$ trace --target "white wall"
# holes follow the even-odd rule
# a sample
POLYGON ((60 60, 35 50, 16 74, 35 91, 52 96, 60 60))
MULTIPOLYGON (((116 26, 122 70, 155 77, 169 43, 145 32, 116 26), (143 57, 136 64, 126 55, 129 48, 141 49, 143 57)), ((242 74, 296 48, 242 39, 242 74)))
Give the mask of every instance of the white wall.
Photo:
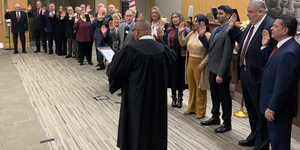
POLYGON ((168 22, 171 17, 171 14, 175 11, 177 11, 175 10, 181 11, 181 0, 155 0, 155 4, 160 10, 164 16, 168 18, 168 22))
POLYGON ((145 16, 146 10, 146 0, 135 0, 136 8, 138 10, 138 14, 139 16, 141 12, 143 16, 145 16))

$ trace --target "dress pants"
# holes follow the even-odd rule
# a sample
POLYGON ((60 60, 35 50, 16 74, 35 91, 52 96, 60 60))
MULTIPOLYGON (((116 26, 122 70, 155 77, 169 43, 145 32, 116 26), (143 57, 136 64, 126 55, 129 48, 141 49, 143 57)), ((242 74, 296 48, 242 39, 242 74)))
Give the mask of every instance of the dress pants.
POLYGON ((75 39, 71 36, 68 40, 67 38, 68 46, 68 55, 72 56, 72 52, 76 57, 77 55, 77 44, 76 39, 75 39))
POLYGON ((26 51, 25 46, 25 32, 22 33, 13 33, 13 37, 14 49, 15 52, 18 52, 17 46, 18 44, 17 45, 18 41, 18 34, 20 35, 20 39, 22 47, 22 51, 26 51))
POLYGON ((189 90, 189 96, 187 112, 196 112, 197 115, 205 115, 206 113, 207 96, 207 92, 206 90, 202 90, 197 87, 199 87, 201 75, 199 71, 198 70, 198 65, 201 63, 202 59, 200 58, 189 57, 188 59, 188 63, 186 72, 187 74, 187 78, 189 90))
POLYGON ((53 53, 53 42, 55 35, 55 33, 53 32, 51 33, 47 33, 48 42, 49 52, 49 53, 53 53))
POLYGON ((97 39, 95 39, 95 47, 97 58, 98 63, 100 66, 101 67, 105 67, 103 60, 104 59, 102 55, 97 48, 97 39))
POLYGON ((223 110, 222 118, 224 122, 225 126, 231 126, 231 121, 232 105, 232 101, 230 93, 230 84, 231 76, 225 77, 223 77, 223 82, 221 83, 217 83, 216 80, 217 75, 214 73, 210 71, 209 78, 210 87, 212 100, 212 104, 213 106, 211 112, 214 118, 219 118, 220 114, 220 110, 219 112, 220 106, 220 102, 222 105, 222 112, 223 110))
POLYGON ((67 50, 67 45, 66 44, 68 43, 64 42, 56 42, 56 46, 58 54, 59 55, 66 55, 66 50, 67 52, 66 48, 67 50))
POLYGON ((246 70, 249 68, 243 67, 242 67, 240 71, 240 75, 241 81, 242 91, 244 99, 248 114, 251 131, 250 135, 245 139, 251 143, 255 143, 255 150, 268 150, 269 148, 269 139, 268 132, 267 121, 263 114, 259 111, 259 107, 260 91, 261 84, 259 85, 256 84, 251 82, 250 77, 251 76, 249 71, 246 70))
POLYGON ((47 49, 46 37, 47 39, 46 34, 44 30, 34 30, 35 37, 36 43, 36 50, 39 51, 40 51, 40 37, 42 38, 42 42, 43 48, 46 53, 47 49))
MULTIPOLYGON (((288 114, 286 113, 281 114, 277 113, 276 115, 275 113, 275 120, 271 122, 269 120, 268 123, 269 135, 271 143, 272 150, 290 150, 291 140, 291 133, 293 117, 294 116, 293 113, 288 114)), ((293 109, 292 107, 291 109, 293 109)), ((292 112, 291 110, 290 112, 292 112)))
POLYGON ((78 54, 79 62, 83 62, 84 58, 85 55, 86 57, 86 58, 89 63, 93 61, 91 61, 92 54, 91 56, 92 51, 93 41, 89 41, 83 42, 77 41, 78 49, 78 54))

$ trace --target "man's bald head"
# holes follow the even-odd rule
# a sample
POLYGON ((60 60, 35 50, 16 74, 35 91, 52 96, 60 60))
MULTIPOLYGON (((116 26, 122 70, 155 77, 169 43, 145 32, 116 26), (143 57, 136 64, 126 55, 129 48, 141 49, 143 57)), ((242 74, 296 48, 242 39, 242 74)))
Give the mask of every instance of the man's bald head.
POLYGON ((134 36, 135 40, 137 40, 142 36, 147 35, 151 35, 151 24, 148 20, 144 19, 142 19, 138 20, 135 24, 134 29, 135 33, 134 31, 134 36))

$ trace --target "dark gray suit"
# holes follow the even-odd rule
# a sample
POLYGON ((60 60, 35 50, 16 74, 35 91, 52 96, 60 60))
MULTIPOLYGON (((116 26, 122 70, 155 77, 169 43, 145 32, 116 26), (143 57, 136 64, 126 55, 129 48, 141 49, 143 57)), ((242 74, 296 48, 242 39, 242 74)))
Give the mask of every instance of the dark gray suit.
POLYGON ((229 24, 227 24, 222 27, 224 28, 219 27, 215 28, 212 33, 208 42, 205 36, 199 37, 199 39, 203 44, 208 51, 209 55, 208 64, 208 70, 210 71, 209 80, 210 84, 213 107, 211 112, 214 118, 219 118, 220 114, 219 110, 221 101, 222 103, 222 109, 223 111, 222 118, 226 127, 231 126, 231 120, 232 102, 230 93, 229 89, 230 87, 230 83, 232 72, 232 66, 231 61, 232 57, 232 53, 234 46, 234 42, 227 34, 229 30, 229 24), (216 76, 223 77, 223 83, 216 83, 216 76))
POLYGON ((135 41, 133 33, 134 31, 134 27, 135 23, 134 21, 130 28, 125 40, 124 41, 124 36, 126 24, 126 22, 124 22, 120 24, 117 31, 115 31, 111 32, 111 35, 114 41, 119 41, 120 45, 120 48, 121 50, 123 46, 131 43, 134 41, 135 41))

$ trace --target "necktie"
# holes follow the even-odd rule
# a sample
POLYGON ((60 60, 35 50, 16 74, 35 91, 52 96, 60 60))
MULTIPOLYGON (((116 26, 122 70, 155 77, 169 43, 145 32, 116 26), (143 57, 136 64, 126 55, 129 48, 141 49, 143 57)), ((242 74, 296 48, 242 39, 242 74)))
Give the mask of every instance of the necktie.
POLYGON ((37 17, 39 17, 39 9, 37 9, 37 17))
POLYGON ((279 47, 275 46, 272 52, 269 57, 270 58, 277 49, 279 47))
POLYGON ((17 12, 17 17, 18 23, 20 18, 19 16, 19 12, 17 12))
POLYGON ((125 27, 124 40, 124 42, 126 38, 128 33, 129 33, 129 26, 128 25, 125 27))
POLYGON ((213 39, 213 41, 219 31, 222 30, 223 27, 218 27, 214 35, 213 39))
POLYGON ((249 33, 246 41, 242 50, 242 51, 239 64, 240 68, 244 63, 245 54, 248 46, 248 44, 249 42, 253 32, 254 26, 252 26, 249 33))

